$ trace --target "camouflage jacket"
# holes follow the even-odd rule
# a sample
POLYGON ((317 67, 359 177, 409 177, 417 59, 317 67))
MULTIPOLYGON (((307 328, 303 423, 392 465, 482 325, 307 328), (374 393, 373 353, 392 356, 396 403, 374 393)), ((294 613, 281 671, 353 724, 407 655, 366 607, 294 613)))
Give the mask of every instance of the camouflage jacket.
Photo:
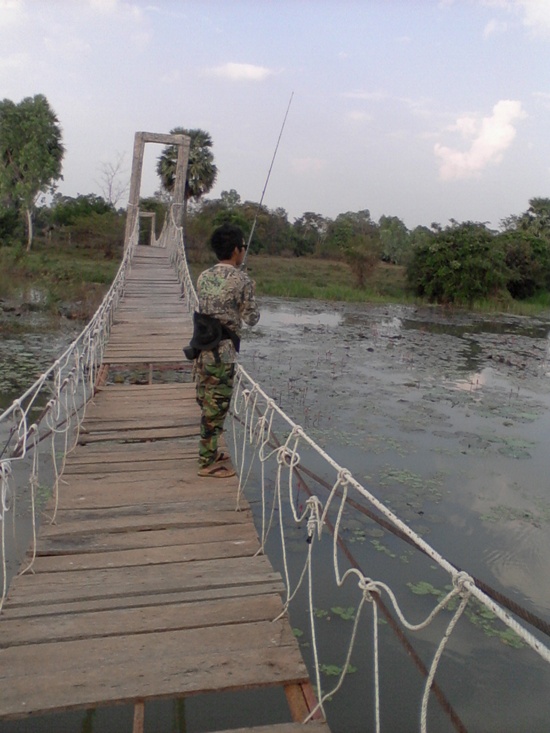
MULTIPOLYGON (((216 317, 223 324, 233 331, 240 337, 243 322, 249 326, 253 326, 259 321, 260 315, 255 299, 255 285, 245 272, 231 265, 222 264, 218 263, 201 274, 198 279, 197 290, 199 301, 199 310, 203 313, 216 317)), ((220 360, 226 363, 232 363, 236 361, 236 353, 232 340, 223 340, 218 348, 220 360)), ((215 363, 215 357, 212 351, 202 351, 198 360, 205 364, 215 363)))

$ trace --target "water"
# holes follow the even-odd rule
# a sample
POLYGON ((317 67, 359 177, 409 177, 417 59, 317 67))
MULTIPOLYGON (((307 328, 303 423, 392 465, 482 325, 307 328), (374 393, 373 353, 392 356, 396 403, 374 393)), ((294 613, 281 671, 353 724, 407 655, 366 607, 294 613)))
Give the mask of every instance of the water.
MULTIPOLYGON (((242 365, 259 379, 264 389, 342 465, 451 562, 473 574, 545 620, 550 621, 550 498, 547 475, 550 388, 549 345, 550 322, 544 319, 490 318, 443 314, 437 309, 336 305, 268 299, 263 301, 261 323, 243 339, 242 365)), ((463 618, 450 642, 436 679, 469 731, 543 733, 550 718, 549 670, 530 649, 507 647, 499 637, 463 618)), ((433 563, 367 518, 351 512, 345 517, 344 534, 358 563, 374 578, 385 580, 395 591, 405 610, 419 620, 432 608, 434 596, 413 594, 408 584, 429 584, 436 592, 448 579, 433 563)), ((277 692, 266 690, 216 698, 201 696, 182 702, 160 701, 146 705, 146 730, 199 732, 246 724, 262 709, 268 720, 286 720, 286 704, 277 692)), ((387 624, 381 624, 382 731, 416 731, 424 680, 387 624)), ((345 686, 326 707, 333 733, 373 731, 372 623, 368 614, 360 623, 359 643, 350 661, 357 671, 347 675, 345 686)), ((338 591, 330 579, 330 539, 321 541, 315 601, 319 614, 322 660, 328 665, 342 665, 353 622, 332 609, 357 607, 357 588, 351 584, 338 591)), ((123 707, 0 724, 0 732, 15 733, 72 730, 87 732, 129 729, 132 711, 123 707)), ((290 615, 307 661, 311 660, 305 599, 299 597, 290 615)), ((419 656, 428 665, 444 625, 409 636, 419 656)), ((304 550, 304 528, 292 528, 287 520, 293 569, 298 569, 304 550)), ((447 716, 432 699, 429 709, 429 731, 453 730, 447 716)), ((18 348, 49 357, 45 344, 24 338, 18 348)), ((15 351, 0 351, 0 373, 15 351)), ((282 568, 275 541, 270 544, 272 562, 282 568)), ((321 685, 327 690, 334 678, 324 674, 321 685)), ((258 496, 250 494, 254 509, 258 509, 258 496)))
MULTIPOLYGON (((274 300, 264 302, 260 325, 243 344, 242 361, 247 370, 260 376, 263 388, 332 456, 448 560, 548 622, 550 618, 550 496, 547 479, 547 438, 550 427, 549 321, 542 319, 490 318, 443 314, 435 309, 341 305, 323 310, 318 303, 287 303, 274 300)), ((469 731, 546 731, 550 712, 548 697, 550 672, 532 651, 507 647, 498 635, 504 627, 479 629, 467 620, 461 621, 437 678, 469 731)), ((429 583, 436 592, 448 581, 428 562, 387 532, 370 534, 374 526, 352 524, 348 534, 354 556, 371 577, 387 581, 416 620, 433 606, 434 596, 414 597, 407 584, 429 583)), ((383 730, 414 730, 423 680, 396 641, 386 638, 383 682, 383 730), (396 677, 400 679, 398 700, 394 693, 396 677)), ((372 727, 372 687, 368 630, 354 658, 360 674, 350 675, 345 688, 327 709, 332 731, 348 732, 372 727)), ((325 651, 328 658, 342 658, 346 624, 333 615, 325 651)), ((427 664, 439 637, 428 631, 413 642, 427 664)), ((434 702, 430 703, 430 730, 451 730, 450 723, 434 702)), ((344 602, 327 585, 327 576, 321 572, 319 583, 328 595, 327 606, 353 604, 353 594, 344 602)), ((293 624, 305 623, 294 611, 293 624)))

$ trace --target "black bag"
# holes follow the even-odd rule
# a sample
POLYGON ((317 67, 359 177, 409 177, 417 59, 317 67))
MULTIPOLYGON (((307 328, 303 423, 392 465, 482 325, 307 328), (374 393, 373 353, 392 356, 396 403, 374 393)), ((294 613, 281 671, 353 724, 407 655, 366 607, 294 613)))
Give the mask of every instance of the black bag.
POLYGON ((187 359, 192 360, 196 359, 202 350, 211 350, 215 352, 217 362, 219 359, 217 348, 222 340, 227 339, 231 339, 238 353, 240 345, 240 340, 238 336, 224 325, 215 317, 199 312, 194 312, 193 317, 194 331, 189 345, 182 349, 187 359))

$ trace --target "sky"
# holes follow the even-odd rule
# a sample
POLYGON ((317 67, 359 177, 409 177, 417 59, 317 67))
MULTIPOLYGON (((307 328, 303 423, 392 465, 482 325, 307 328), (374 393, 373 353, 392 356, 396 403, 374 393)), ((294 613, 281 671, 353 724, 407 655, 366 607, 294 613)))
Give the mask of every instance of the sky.
MULTIPOLYGON (((497 229, 503 218, 526 211, 532 197, 550 197, 550 0, 0 0, 0 99, 19 100, 43 93, 60 120, 66 152, 58 191, 65 195, 103 193, 102 172, 122 159, 120 183, 129 179, 135 132, 168 133, 173 127, 202 128, 210 133, 219 177, 208 199, 234 188, 243 200, 260 201, 280 134, 280 141, 263 201, 269 209, 284 208, 291 222, 307 211, 334 218, 340 213, 368 209, 373 219, 397 215, 409 227, 456 221, 482 221, 497 229)), ((163 146, 147 144, 141 193, 150 196, 160 187, 154 166, 163 146)))

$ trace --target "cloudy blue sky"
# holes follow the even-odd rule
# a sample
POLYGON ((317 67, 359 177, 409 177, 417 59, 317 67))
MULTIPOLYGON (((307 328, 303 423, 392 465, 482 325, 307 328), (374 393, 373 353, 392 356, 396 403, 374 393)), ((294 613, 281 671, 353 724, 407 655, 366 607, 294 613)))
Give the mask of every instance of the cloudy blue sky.
MULTIPOLYGON (((100 192, 101 169, 125 153, 128 176, 135 131, 168 132, 173 126, 200 127, 210 132, 220 176, 211 197, 234 187, 244 199, 259 201, 289 100, 294 95, 264 202, 270 208, 284 207, 291 220, 310 210, 332 218, 341 212, 368 209, 376 220, 383 214, 400 216, 408 227, 453 219, 486 221, 497 227, 502 217, 526 211, 530 197, 550 195, 550 0, 0 0, 0 97, 15 101, 39 93, 45 94, 61 122, 67 151, 59 190, 65 194, 100 192)), ((159 187, 153 168, 161 147, 148 144, 142 191, 147 196, 159 187)))

